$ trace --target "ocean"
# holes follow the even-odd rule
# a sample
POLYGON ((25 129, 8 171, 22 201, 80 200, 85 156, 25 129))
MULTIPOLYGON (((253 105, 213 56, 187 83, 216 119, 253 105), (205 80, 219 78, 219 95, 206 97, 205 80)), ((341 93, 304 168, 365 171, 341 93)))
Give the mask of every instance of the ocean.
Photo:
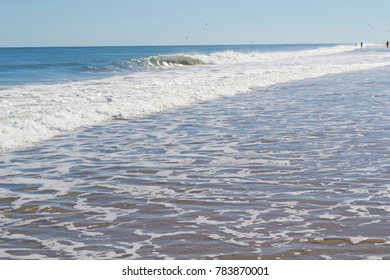
POLYGON ((383 45, 365 44, 363 49, 352 44, 339 45, 263 45, 217 46, 26 48, 0 48, 0 259, 390 259, 390 51, 383 45))

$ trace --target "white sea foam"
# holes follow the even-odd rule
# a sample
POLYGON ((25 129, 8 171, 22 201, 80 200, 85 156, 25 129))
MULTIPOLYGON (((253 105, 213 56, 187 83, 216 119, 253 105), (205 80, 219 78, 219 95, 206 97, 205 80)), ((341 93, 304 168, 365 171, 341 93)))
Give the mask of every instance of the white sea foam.
POLYGON ((24 148, 33 144, 76 129, 97 124, 116 118, 129 118, 154 113, 199 101, 243 93, 255 88, 270 86, 285 82, 366 69, 390 65, 390 53, 357 52, 352 46, 339 46, 303 51, 264 53, 240 53, 230 51, 206 55, 177 55, 175 60, 171 58, 160 63, 167 70, 138 72, 127 75, 94 80, 45 85, 31 85, 3 88, 0 97, 0 152, 24 148), (206 64, 187 67, 175 67, 176 64, 188 65, 179 59, 192 62, 190 64, 206 64))
POLYGON ((310 50, 293 51, 269 52, 260 52, 242 53, 234 51, 217 52, 210 55, 195 55, 193 56, 206 64, 224 64, 241 63, 245 63, 265 61, 279 61, 283 59, 292 59, 308 57, 312 56, 329 55, 333 55, 353 51, 356 47, 345 45, 341 45, 334 47, 326 47, 310 50))

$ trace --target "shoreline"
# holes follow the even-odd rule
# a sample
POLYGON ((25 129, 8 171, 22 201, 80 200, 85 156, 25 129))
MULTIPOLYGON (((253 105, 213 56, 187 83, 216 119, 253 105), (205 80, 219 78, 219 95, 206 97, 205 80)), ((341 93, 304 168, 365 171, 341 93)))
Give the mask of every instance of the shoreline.
POLYGON ((390 117, 387 112, 388 90, 386 83, 390 67, 347 73, 291 82, 238 95, 226 97, 139 118, 110 122, 53 139, 31 149, 0 156, 4 166, 0 171, 0 190, 4 207, 0 238, 8 241, 0 245, 0 258, 7 259, 164 259, 169 258, 182 259, 351 259, 388 258, 388 238, 386 198, 388 191, 385 166, 389 163, 388 139, 384 133, 390 117))

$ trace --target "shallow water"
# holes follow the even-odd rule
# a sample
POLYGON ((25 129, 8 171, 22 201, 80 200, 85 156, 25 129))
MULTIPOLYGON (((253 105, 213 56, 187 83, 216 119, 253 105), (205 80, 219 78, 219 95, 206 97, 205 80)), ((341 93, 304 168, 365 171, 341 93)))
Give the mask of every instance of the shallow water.
POLYGON ((72 259, 168 259, 390 259, 390 79, 390 67, 386 67, 282 84, 231 97, 223 98, 140 118, 120 119, 50 140, 26 150, 0 155, 0 259, 42 259, 49 258, 72 259))

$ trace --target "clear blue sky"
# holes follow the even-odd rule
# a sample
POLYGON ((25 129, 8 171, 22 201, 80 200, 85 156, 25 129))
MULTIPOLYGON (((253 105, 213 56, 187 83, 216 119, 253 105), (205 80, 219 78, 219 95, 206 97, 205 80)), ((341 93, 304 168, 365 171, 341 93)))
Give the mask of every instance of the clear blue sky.
POLYGON ((132 45, 247 44, 252 42, 257 44, 278 43, 312 43, 375 42, 390 40, 390 0, 249 0, 0 0, 0 47, 41 46, 132 45))

